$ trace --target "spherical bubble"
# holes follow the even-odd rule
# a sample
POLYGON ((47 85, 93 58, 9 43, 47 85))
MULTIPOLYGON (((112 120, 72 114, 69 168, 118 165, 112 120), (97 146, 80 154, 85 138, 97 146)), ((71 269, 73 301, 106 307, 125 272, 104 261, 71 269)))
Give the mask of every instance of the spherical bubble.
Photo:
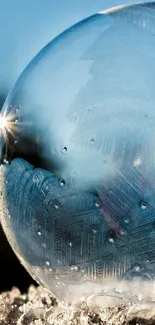
POLYGON ((48 288, 59 300, 71 303, 81 298, 102 295, 106 279, 125 279, 130 282, 138 276, 150 280, 154 279, 155 225, 155 96, 155 8, 153 4, 143 4, 118 8, 94 15, 72 27, 46 46, 32 61, 22 74, 7 99, 2 110, 3 126, 1 130, 1 180, 3 213, 1 219, 4 230, 15 252, 24 266, 37 281, 48 288))

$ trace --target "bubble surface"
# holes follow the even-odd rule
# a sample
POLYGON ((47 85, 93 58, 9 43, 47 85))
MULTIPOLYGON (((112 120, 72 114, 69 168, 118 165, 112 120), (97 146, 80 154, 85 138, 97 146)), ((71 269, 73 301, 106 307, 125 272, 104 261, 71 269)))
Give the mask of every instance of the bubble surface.
POLYGON ((1 137, 0 149, 1 165, 0 169, 2 210, 1 221, 8 240, 21 262, 32 276, 42 285, 47 287, 59 300, 71 303, 82 298, 101 297, 106 279, 132 281, 138 277, 151 282, 155 275, 155 152, 154 148, 155 128, 155 7, 152 3, 121 7, 91 16, 63 33, 45 47, 32 61, 20 76, 14 88, 6 100, 2 110, 2 117, 6 119, 5 127, 0 131, 1 137))

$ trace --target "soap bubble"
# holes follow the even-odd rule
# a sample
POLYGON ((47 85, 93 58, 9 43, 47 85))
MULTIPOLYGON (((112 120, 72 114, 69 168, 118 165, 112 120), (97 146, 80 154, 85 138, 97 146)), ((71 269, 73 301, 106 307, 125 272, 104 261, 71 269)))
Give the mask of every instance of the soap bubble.
POLYGON ((36 281, 46 287, 61 301, 72 303, 82 298, 102 296, 106 279, 132 281, 136 278, 143 278, 148 281, 154 279, 155 269, 155 125, 155 4, 142 4, 116 8, 92 16, 70 28, 45 47, 32 61, 19 78, 14 88, 6 100, 2 110, 1 123, 1 160, 2 214, 1 221, 8 239, 21 262, 36 281))

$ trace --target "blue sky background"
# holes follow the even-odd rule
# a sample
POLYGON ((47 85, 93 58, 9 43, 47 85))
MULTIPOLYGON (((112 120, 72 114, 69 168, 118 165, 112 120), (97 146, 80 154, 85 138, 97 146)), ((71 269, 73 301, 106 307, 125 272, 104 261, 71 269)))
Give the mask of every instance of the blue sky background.
MULTIPOLYGON (((110 7, 125 3, 125 0, 49 0, 0 0, 0 77, 0 94, 4 91, 9 91, 13 85, 18 76, 27 64, 40 49, 48 42, 65 29, 79 20, 94 13, 110 7)), ((126 0, 126 3, 132 3, 132 0, 126 0)))

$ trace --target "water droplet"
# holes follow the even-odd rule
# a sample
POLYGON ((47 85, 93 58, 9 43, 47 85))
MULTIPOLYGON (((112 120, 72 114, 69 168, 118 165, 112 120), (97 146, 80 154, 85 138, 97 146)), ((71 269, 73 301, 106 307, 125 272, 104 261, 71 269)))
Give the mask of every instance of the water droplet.
POLYGON ((78 267, 76 266, 72 266, 71 269, 72 272, 77 272, 78 271, 78 267))
POLYGON ((69 242, 69 247, 72 247, 73 246, 72 242, 69 242))
POLYGON ((62 188, 65 184, 65 181, 64 180, 60 180, 60 185, 62 188))
POLYGON ((46 264, 48 266, 50 266, 50 263, 47 259, 46 264))
POLYGON ((55 203, 54 207, 57 211, 59 208, 60 207, 56 204, 55 203))
POLYGON ((13 121, 17 124, 18 123, 19 119, 17 118, 13 121))
POLYGON ((134 160, 133 165, 135 167, 142 165, 141 164, 141 158, 138 158, 134 160))
POLYGON ((97 201, 95 204, 96 209, 97 208, 101 207, 100 206, 100 205, 97 201))
POLYGON ((64 153, 67 153, 67 147, 65 145, 62 149, 63 154, 64 153))
POLYGON ((16 108, 16 112, 18 115, 19 111, 19 107, 16 108))
POLYGON ((125 221, 124 222, 127 224, 129 223, 129 219, 127 218, 123 220, 125 221))
POLYGON ((37 232, 38 236, 41 236, 42 235, 40 231, 37 232))
POLYGON ((5 164, 9 164, 9 161, 7 159, 3 159, 3 163, 5 164))
POLYGON ((120 232, 120 235, 125 236, 126 235, 126 231, 122 229, 120 232))
POLYGON ((113 244, 115 242, 114 238, 110 237, 108 238, 109 242, 113 244))
POLYGON ((18 142, 18 140, 14 140, 14 141, 15 146, 18 142))
POLYGON ((135 266, 134 269, 136 272, 140 272, 140 266, 135 266))
POLYGON ((90 140, 91 144, 94 144, 95 140, 93 139, 90 140))
POLYGON ((121 294, 122 293, 122 289, 116 288, 114 290, 115 293, 121 294))
POLYGON ((141 201, 140 204, 141 209, 144 210, 147 208, 147 202, 145 201, 141 201))
POLYGON ((92 229, 93 234, 96 234, 97 232, 97 230, 96 229, 92 229))

